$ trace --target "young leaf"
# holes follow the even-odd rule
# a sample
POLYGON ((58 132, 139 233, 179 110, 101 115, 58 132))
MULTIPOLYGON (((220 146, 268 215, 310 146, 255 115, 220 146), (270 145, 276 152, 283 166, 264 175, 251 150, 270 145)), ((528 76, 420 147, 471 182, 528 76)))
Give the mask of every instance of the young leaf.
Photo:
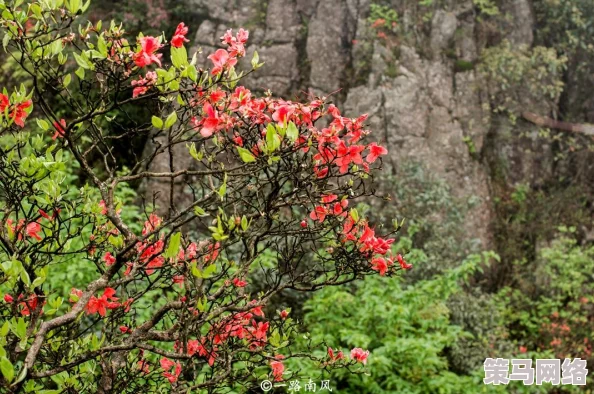
POLYGON ((204 269, 202 273, 204 278, 208 278, 212 276, 216 271, 217 267, 216 264, 211 264, 204 268, 204 269))
POLYGON ((253 58, 252 56, 251 64, 254 69, 257 68, 259 60, 259 56, 257 51, 254 51, 253 58))
POLYGON ((91 68, 88 63, 87 60, 83 59, 78 53, 74 52, 73 53, 73 54, 77 63, 81 68, 85 69, 89 69, 91 68))
POLYGON ((67 88, 71 81, 71 74, 67 74, 63 79, 63 86, 67 88))
MULTIPOLYGON (((220 197, 222 201, 226 193, 227 185, 227 175, 225 172, 224 179, 224 180, 218 192, 218 193, 220 197)), ((220 224, 220 221, 219 222, 220 224)))
POLYGON ((195 208, 194 206, 194 213, 199 217, 207 216, 208 215, 205 211, 205 210, 200 207, 196 206, 195 208))
POLYGON ((13 381, 14 375, 14 369, 12 363, 6 357, 2 357, 0 360, 0 370, 5 379, 9 382, 13 381))
POLYGON ((106 42, 102 35, 98 38, 97 46, 98 52, 105 58, 107 57, 108 53, 106 42))
POLYGON ((49 124, 47 121, 37 118, 39 119, 36 119, 37 124, 41 129, 45 131, 49 130, 49 124))
POLYGON ((177 114, 175 111, 171 113, 166 119, 164 127, 167 129, 167 128, 171 128, 176 122, 178 118, 177 119, 177 114))
POLYGON ((289 140, 293 143, 298 139, 299 135, 299 131, 294 123, 295 122, 290 121, 288 125, 286 132, 286 135, 289 140))
POLYGON ((163 126, 163 120, 158 117, 154 116, 152 116, 151 120, 153 127, 158 128, 156 129, 161 129, 163 126))
POLYGON ((256 161, 256 159, 254 155, 248 150, 244 148, 240 147, 236 147, 238 151, 238 153, 240 157, 243 162, 248 163, 256 161))
POLYGON ((184 66, 188 65, 187 52, 184 46, 182 46, 178 48, 172 46, 171 49, 171 59, 174 66, 179 69, 183 67, 184 66))
POLYGON ((166 258, 173 258, 177 256, 178 255, 181 241, 181 234, 182 233, 178 232, 177 233, 173 235, 170 239, 169 244, 163 256, 166 258))

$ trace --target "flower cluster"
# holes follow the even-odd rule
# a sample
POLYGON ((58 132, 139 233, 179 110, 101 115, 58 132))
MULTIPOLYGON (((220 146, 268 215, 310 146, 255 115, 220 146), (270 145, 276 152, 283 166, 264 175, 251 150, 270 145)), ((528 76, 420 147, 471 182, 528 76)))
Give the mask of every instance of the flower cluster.
MULTIPOLYGON (((24 295, 21 293, 17 298, 16 303, 17 301, 20 307, 21 307, 20 312, 22 316, 29 316, 33 312, 37 310, 39 303, 40 297, 34 294, 25 299, 24 295)), ((11 304, 15 302, 14 297, 9 294, 4 294, 4 300, 6 303, 11 304)), ((43 299, 40 310, 39 314, 43 314, 43 306, 47 302, 43 299)))
POLYGON ((134 87, 133 90, 133 97, 135 98, 146 93, 150 88, 152 86, 157 82, 157 73, 150 71, 146 73, 145 77, 142 77, 137 80, 133 80, 130 84, 134 87))
MULTIPOLYGON (((117 302, 118 298, 115 297, 116 291, 112 288, 107 287, 104 291, 101 297, 91 296, 91 297, 85 307, 86 314, 92 314, 97 313, 104 318, 108 309, 114 309, 118 308, 123 305, 117 302)), ((82 290, 77 289, 73 288, 70 294, 70 301, 76 304, 83 294, 82 290)))
POLYGON ((182 47, 184 42, 189 42, 189 40, 185 37, 188 32, 188 29, 182 21, 177 27, 175 32, 171 40, 171 45, 174 47, 178 48, 182 47))
POLYGON ((9 109, 9 117, 14 123, 23 128, 25 120, 31 111, 32 109, 32 100, 28 99, 19 103, 13 104, 10 110, 11 104, 8 97, 4 94, 0 94, 0 113, 5 113, 6 110, 9 109))
POLYGON ((151 36, 147 36, 138 38, 138 42, 140 46, 139 51, 133 54, 133 59, 136 65, 141 68, 145 67, 153 63, 155 63, 161 66, 161 60, 162 54, 155 53, 164 45, 161 44, 159 39, 151 36))

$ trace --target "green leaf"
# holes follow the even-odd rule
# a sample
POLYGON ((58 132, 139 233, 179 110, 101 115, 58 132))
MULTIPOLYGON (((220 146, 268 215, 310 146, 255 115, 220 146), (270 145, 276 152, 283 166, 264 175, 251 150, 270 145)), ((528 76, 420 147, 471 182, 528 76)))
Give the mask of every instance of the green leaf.
POLYGON ((172 46, 171 49, 171 59, 173 64, 176 68, 180 69, 184 66, 188 65, 187 52, 184 46, 177 48, 172 46))
POLYGON ((10 34, 8 33, 6 33, 3 38, 2 41, 3 48, 6 50, 7 47, 11 38, 10 34))
POLYGON ((107 57, 108 53, 106 42, 102 35, 98 38, 97 46, 98 52, 105 58, 107 57))
POLYGON ((166 119, 164 127, 167 129, 167 128, 171 128, 177 121, 177 114, 175 111, 168 115, 168 117, 166 119))
POLYGON ((198 152, 196 148, 196 146, 194 142, 193 142, 189 145, 187 145, 190 154, 195 160, 200 161, 203 159, 203 153, 202 151, 198 152))
POLYGON ((203 278, 209 278, 214 275, 215 271, 216 273, 217 268, 216 264, 213 263, 204 268, 204 269, 202 272, 203 278))
POLYGON ((286 132, 286 135, 289 140, 293 143, 298 139, 299 135, 299 131, 295 124, 291 121, 288 125, 286 132))
POLYGON ((13 328, 16 335, 19 339, 24 339, 26 338, 26 334, 27 324, 22 316, 17 320, 15 328, 14 326, 13 328))
POLYGON ((163 256, 166 258, 173 258, 177 256, 178 255, 181 241, 181 234, 182 233, 178 232, 177 233, 173 235, 170 239, 168 247, 163 256))
POLYGON ((251 64, 254 69, 258 67, 259 57, 257 50, 256 52, 255 50, 252 58, 251 63, 251 64))
POLYGON ((352 218, 355 223, 357 223, 359 219, 359 215, 357 209, 353 208, 350 211, 351 218, 352 218))
POLYGON ((218 193, 220 197, 222 201, 226 193, 227 187, 227 174, 225 173, 223 182, 218 192, 218 193))
POLYGON ((207 304, 207 300, 206 296, 203 296, 197 300, 196 307, 200 312, 204 312, 206 309, 207 304))
POLYGON ((81 68, 85 69, 89 69, 91 68, 87 60, 80 56, 78 53, 74 52, 73 53, 73 54, 77 63, 81 68))
POLYGON ((269 154, 274 152, 280 145, 280 138, 273 124, 269 123, 267 127, 266 134, 266 143, 269 154))
POLYGON ((241 220, 241 227, 243 231, 245 231, 247 230, 249 225, 248 222, 247 217, 244 215, 241 220))
POLYGON ((197 73, 196 69, 194 65, 189 65, 188 69, 187 67, 188 72, 188 76, 193 82, 197 82, 197 73))
POLYGON ((195 208, 194 206, 194 213, 199 217, 208 216, 208 215, 205 211, 205 210, 200 207, 196 206, 195 208))
POLYGON ((193 263, 191 267, 191 271, 193 276, 197 278, 203 278, 202 272, 198 267, 197 269, 196 263, 193 263))
POLYGON ((21 279, 24 284, 28 287, 31 285, 30 277, 26 270, 23 269, 20 274, 21 279))
POLYGON ((6 320, 0 329, 0 337, 6 337, 6 336, 8 333, 10 328, 8 320, 7 322, 6 320))
POLYGON ((71 74, 68 74, 64 76, 63 81, 63 86, 67 88, 70 83, 72 78, 71 75, 71 74))
POLYGON ((75 73, 79 78, 80 80, 84 80, 85 76, 85 72, 83 67, 79 67, 75 72, 75 73))
POLYGON ((14 369, 12 363, 6 357, 2 357, 0 360, 0 370, 5 379, 9 382, 13 381, 14 375, 14 369))
POLYGON ((38 119, 40 118, 36 119, 37 124, 41 129, 45 131, 49 130, 49 126, 50 127, 48 122, 42 119, 38 119))
POLYGON ((154 127, 158 129, 162 129, 163 125, 163 120, 158 117, 152 115, 151 122, 153 126, 154 127))
POLYGON ((244 148, 240 147, 236 147, 238 151, 240 157, 243 162, 248 163, 256 161, 256 159, 254 155, 248 150, 244 148))
POLYGON ((30 4, 29 7, 30 11, 35 15, 36 19, 42 19, 42 11, 41 7, 37 4, 33 3, 35 4, 30 4))

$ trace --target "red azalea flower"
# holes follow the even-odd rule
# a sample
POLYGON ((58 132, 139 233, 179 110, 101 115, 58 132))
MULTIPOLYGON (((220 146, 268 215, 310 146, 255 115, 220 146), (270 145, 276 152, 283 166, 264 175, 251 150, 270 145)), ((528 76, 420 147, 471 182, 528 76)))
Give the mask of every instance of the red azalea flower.
POLYGON ((322 202, 325 203, 329 203, 334 201, 338 199, 338 196, 334 194, 330 194, 332 195, 323 195, 322 198, 322 202))
POLYGON ((0 112, 4 113, 7 107, 8 108, 10 106, 9 97, 3 94, 0 94, 0 112))
POLYGON ((241 280, 238 278, 234 278, 232 282, 235 287, 245 287, 248 283, 247 281, 241 280))
POLYGON ((338 146, 337 153, 338 157, 336 160, 336 164, 340 167, 339 171, 343 174, 347 172, 350 164, 352 163, 357 164, 363 164, 363 160, 361 156, 361 152, 366 148, 361 145, 352 145, 347 147, 342 140, 338 146))
POLYGON ((161 67, 161 63, 160 59, 163 55, 159 54, 154 53, 162 47, 157 38, 151 36, 148 36, 137 39, 141 46, 141 50, 133 55, 133 59, 136 65, 141 68, 149 65, 153 63, 157 63, 161 67))
POLYGON ((174 362, 166 358, 162 358, 160 361, 161 368, 165 370, 165 372, 163 372, 163 376, 168 379, 169 382, 172 383, 176 382, 181 372, 181 364, 178 362, 174 363, 174 362), (169 372, 174 365, 175 369, 173 373, 169 372))
POLYGON ((184 276, 182 275, 175 275, 177 276, 173 276, 173 284, 178 284, 180 288, 183 288, 184 280, 184 276))
POLYGON ((36 222, 33 222, 26 225, 26 234, 30 237, 37 239, 36 240, 40 241, 43 239, 39 236, 39 232, 41 232, 41 228, 40 224, 36 222))
POLYGON ((236 133, 234 137, 233 138, 234 143, 237 145, 241 147, 243 147, 243 141, 242 137, 238 134, 236 133))
POLYGON ((133 80, 130 84, 134 87, 133 92, 133 98, 135 98, 146 93, 150 88, 152 86, 157 82, 157 76, 156 72, 150 71, 152 72, 147 72, 145 77, 138 80, 133 80))
POLYGON ((4 301, 8 303, 12 303, 14 300, 14 298, 9 294, 5 294, 4 297, 4 301))
POLYGON ((65 119, 61 118, 59 122, 55 121, 53 122, 53 126, 55 130, 56 130, 54 135, 52 136, 52 140, 54 140, 59 137, 64 137, 65 135, 66 123, 65 119))
POLYGON ((129 312, 132 302, 133 304, 134 298, 129 298, 129 299, 125 301, 122 305, 123 308, 125 313, 129 312))
POLYGON ((316 206, 309 216, 312 220, 317 221, 321 223, 324 221, 326 216, 328 215, 329 211, 326 207, 322 206, 316 206))
POLYGON ((119 300, 114 296, 116 292, 113 288, 106 288, 102 296, 98 298, 94 296, 92 296, 85 308, 87 313, 88 314, 99 313, 100 316, 105 317, 107 309, 116 309, 121 305, 115 301, 119 300))
POLYGON ((103 258, 103 260, 107 266, 111 266, 112 265, 116 262, 116 258, 109 252, 106 252, 103 258))
POLYGON ((380 276, 384 276, 388 269, 388 264, 384 258, 379 257, 377 258, 372 259, 371 263, 372 265, 372 269, 379 272, 380 276))
POLYGON ((359 348, 355 348, 351 350, 351 358, 355 360, 364 364, 365 365, 367 361, 367 358, 369 354, 369 351, 364 351, 363 349, 359 348))
MULTIPOLYGON (((23 308, 21 311, 21 315, 24 316, 28 316, 34 311, 37 309, 39 297, 35 294, 33 294, 30 298, 22 302, 20 302, 20 304, 23 308)), ((23 298, 22 294, 17 298, 21 299, 23 298)), ((44 300, 43 305, 45 305, 46 301, 45 302, 44 300)), ((43 313, 43 311, 40 312, 43 313)))
POLYGON ((139 370, 140 370, 145 374, 149 374, 150 372, 149 365, 147 361, 145 360, 139 360, 137 364, 139 370))
POLYGON ((282 320, 286 319, 288 317, 289 313, 287 310, 282 310, 279 314, 282 320))
POLYGON ((221 123, 221 119, 214 108, 210 103, 205 103, 203 106, 203 111, 205 115, 202 121, 202 128, 199 133, 205 138, 209 137, 220 129, 221 123))
POLYGON ((402 269, 403 269, 407 270, 412 268, 412 264, 407 264, 405 260, 403 258, 401 254, 398 254, 397 257, 397 259, 402 269))
POLYGON ((43 217, 46 219, 51 220, 53 220, 53 218, 48 215, 44 210, 40 209, 38 209, 38 213, 43 217))
POLYGON ((328 357, 329 357, 331 361, 335 361, 340 360, 344 358, 343 352, 341 351, 339 351, 336 355, 331 347, 328 347, 328 357))
POLYGON ((369 154, 367 155, 366 160, 369 164, 375 162, 380 155, 385 155, 389 152, 388 151, 385 147, 380 146, 375 143, 372 143, 368 145, 369 150, 369 154))
POLYGON ((188 33, 188 29, 182 21, 177 27, 172 39, 171 40, 171 45, 177 48, 182 47, 184 42, 189 42, 189 40, 185 38, 186 34, 188 33))
POLYGON ((284 357, 281 355, 277 355, 275 360, 271 361, 270 364, 272 371, 273 376, 275 381, 282 381, 284 377, 282 377, 285 367, 281 361, 284 357))
POLYGON ((214 66, 211 71, 213 75, 217 75, 221 73, 224 69, 229 68, 233 66, 237 63, 237 59, 235 57, 231 57, 227 51, 223 49, 219 49, 207 57, 212 61, 214 66))
POLYGON ((293 114, 295 111, 295 107, 291 105, 285 104, 278 106, 272 116, 272 119, 278 123, 282 125, 286 125, 288 123, 289 119, 293 114))
POLYGON ((157 215, 153 213, 151 213, 147 221, 145 221, 142 232, 142 235, 145 236, 150 233, 154 232, 161 224, 162 222, 162 218, 161 218, 157 215))
POLYGON ((245 44, 249 36, 249 32, 243 29, 239 29, 238 34, 234 37, 232 33, 232 29, 229 29, 221 38, 221 42, 229 46, 231 56, 238 56, 240 57, 245 55, 245 44))
POLYGON ((25 110, 33 105, 31 100, 26 100, 25 102, 18 104, 17 105, 13 111, 11 115, 11 117, 14 121, 14 123, 18 125, 22 128, 24 127, 24 122, 28 114, 25 110))
POLYGON ((121 325, 123 326, 119 326, 119 330, 124 334, 129 333, 127 334, 132 333, 132 331, 129 327, 125 326, 121 325))

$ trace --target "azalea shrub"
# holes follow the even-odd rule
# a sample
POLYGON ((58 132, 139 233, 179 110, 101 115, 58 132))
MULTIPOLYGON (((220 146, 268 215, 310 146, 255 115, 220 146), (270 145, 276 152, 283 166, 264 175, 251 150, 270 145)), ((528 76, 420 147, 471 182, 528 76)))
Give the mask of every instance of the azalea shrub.
POLYGON ((235 69, 250 35, 246 30, 228 31, 221 38, 221 47, 209 56, 210 69, 196 67, 196 54, 187 51, 189 27, 180 22, 173 36, 129 36, 121 23, 85 22, 81 16, 89 5, 80 0, 0 1, 2 45, 27 78, 19 88, 4 89, 0 97, 0 367, 2 392, 76 393, 87 392, 245 392, 260 385, 261 380, 279 382, 299 377, 299 369, 288 367, 287 360, 302 359, 318 367, 362 372, 371 354, 354 340, 344 353, 327 354, 325 348, 343 344, 311 341, 306 347, 293 345, 302 328, 287 309, 272 312, 266 305, 284 291, 311 292, 330 286, 342 286, 370 275, 389 277, 412 267, 396 249, 393 236, 400 228, 378 229, 353 207, 356 201, 375 197, 375 177, 388 150, 367 138, 366 115, 348 119, 325 97, 305 97, 303 103, 274 98, 269 92, 259 97, 240 84, 242 77, 262 66, 256 52, 247 71, 235 69), (130 187, 153 180, 165 185, 168 192, 155 194, 134 206, 130 187), (118 147, 133 138, 150 141, 142 155, 122 158, 118 147), (181 186, 192 197, 181 203, 175 198, 181 186), (129 114, 140 107, 150 110, 144 119, 129 114), (163 155, 169 158, 165 167, 156 164, 163 155), (250 283, 257 275, 259 286, 250 283))

